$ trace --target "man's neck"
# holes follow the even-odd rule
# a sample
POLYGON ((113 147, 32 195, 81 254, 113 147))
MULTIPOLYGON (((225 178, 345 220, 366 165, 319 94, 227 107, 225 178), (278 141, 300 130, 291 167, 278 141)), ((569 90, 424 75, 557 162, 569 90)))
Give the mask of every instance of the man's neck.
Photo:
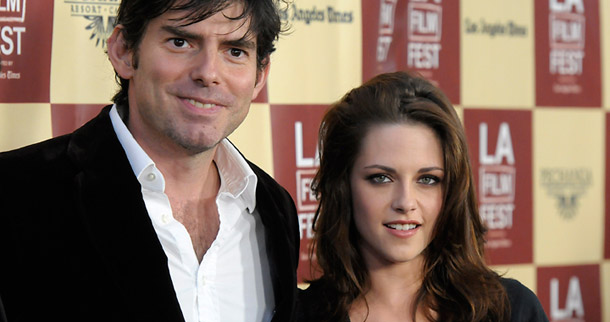
POLYGON ((147 152, 163 175, 166 183, 166 193, 170 195, 187 197, 188 195, 192 198, 198 196, 202 198, 207 198, 216 196, 220 186, 220 179, 218 170, 214 162, 214 158, 217 147, 212 149, 195 155, 179 154, 156 154, 147 152))

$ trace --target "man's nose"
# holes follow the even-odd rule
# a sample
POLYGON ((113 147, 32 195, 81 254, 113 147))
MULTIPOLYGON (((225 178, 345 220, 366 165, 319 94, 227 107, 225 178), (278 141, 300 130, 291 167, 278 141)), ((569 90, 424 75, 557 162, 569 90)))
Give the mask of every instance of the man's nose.
POLYGON ((204 87, 212 86, 219 83, 219 75, 221 59, 217 50, 210 48, 206 48, 197 54, 193 59, 192 79, 204 87))

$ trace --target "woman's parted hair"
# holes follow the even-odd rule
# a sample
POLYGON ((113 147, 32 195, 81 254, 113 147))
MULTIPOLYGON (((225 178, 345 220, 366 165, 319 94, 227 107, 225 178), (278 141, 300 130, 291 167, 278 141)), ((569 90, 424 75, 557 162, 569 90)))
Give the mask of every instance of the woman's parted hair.
POLYGON ((352 301, 366 292, 368 285, 368 274, 358 246, 359 236, 352 219, 352 201, 350 185, 350 175, 364 138, 372 126, 383 124, 422 124, 431 128, 440 140, 444 157, 443 205, 435 226, 433 239, 424 253, 424 268, 422 285, 414 305, 432 309, 437 315, 438 321, 502 321, 505 317, 508 300, 497 275, 485 266, 483 254, 485 228, 480 220, 464 130, 452 104, 440 90, 423 78, 407 72, 397 72, 378 75, 361 86, 352 90, 326 112, 319 130, 320 166, 311 186, 320 202, 313 221, 315 234, 312 251, 316 254, 318 264, 324 274, 321 278, 326 284, 335 286, 335 290, 329 290, 338 301, 327 305, 328 313, 332 320, 344 317, 352 301))

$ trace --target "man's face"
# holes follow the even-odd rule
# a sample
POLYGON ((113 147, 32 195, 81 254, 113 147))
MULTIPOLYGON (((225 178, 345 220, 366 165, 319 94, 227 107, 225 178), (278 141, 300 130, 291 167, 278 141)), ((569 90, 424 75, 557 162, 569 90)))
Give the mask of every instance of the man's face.
POLYGON ((150 21, 137 49, 128 52, 132 63, 137 54, 137 69, 130 65, 121 76, 130 81, 128 96, 130 112, 128 127, 140 144, 145 148, 177 150, 193 155, 213 148, 239 126, 246 116, 251 102, 263 87, 268 70, 261 71, 257 78, 256 35, 245 36, 250 20, 232 20, 225 18, 238 16, 242 10, 241 5, 233 5, 205 20, 184 27, 185 20, 178 20, 186 13, 170 11, 150 21))

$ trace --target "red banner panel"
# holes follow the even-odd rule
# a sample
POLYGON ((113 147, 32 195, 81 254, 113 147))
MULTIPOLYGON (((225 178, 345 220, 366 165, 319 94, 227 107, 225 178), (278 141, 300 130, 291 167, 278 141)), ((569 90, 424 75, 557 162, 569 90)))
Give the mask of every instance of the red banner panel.
POLYGON ((53 1, 28 1, 22 0, 0 1, 0 103, 29 103, 48 102, 50 98, 50 79, 51 47, 53 24, 53 1))
POLYGON ((605 160, 606 164, 605 193, 605 230, 604 255, 605 259, 610 259, 610 180, 609 176, 610 172, 610 113, 606 113, 606 155, 605 160))
POLYGON ((536 106, 601 107, 601 74, 599 4, 598 0, 550 0, 548 1, 535 1, 536 81, 536 106))
POLYGON ((548 317, 551 322, 597 322, 602 321, 601 316, 601 309, 600 270, 598 265, 584 265, 580 266, 539 267, 537 270, 537 295, 548 317))
POLYGON ((531 263, 533 259, 532 178, 532 116, 530 111, 508 110, 494 110, 464 109, 464 124, 468 142, 479 204, 480 216, 488 229, 486 248, 487 257, 490 264, 495 265, 531 263))
POLYGON ((310 241, 313 236, 312 226, 314 214, 317 207, 317 201, 310 188, 311 182, 319 165, 317 145, 318 131, 323 115, 328 107, 327 105, 271 105, 271 122, 273 149, 274 178, 289 191, 296 204, 299 218, 301 236, 300 253, 300 260, 297 274, 299 283, 307 279, 314 278, 309 260, 309 249, 310 241))
POLYGON ((51 104, 52 135, 55 137, 73 132, 76 129, 83 125, 97 115, 105 105, 101 104, 51 104))
POLYGON ((380 73, 402 70, 412 70, 418 72, 441 88, 455 105, 460 103, 460 44, 459 1, 425 0, 412 0, 408 1, 388 0, 368 1, 362 1, 363 19, 362 23, 363 43, 363 80, 365 81, 380 73))

